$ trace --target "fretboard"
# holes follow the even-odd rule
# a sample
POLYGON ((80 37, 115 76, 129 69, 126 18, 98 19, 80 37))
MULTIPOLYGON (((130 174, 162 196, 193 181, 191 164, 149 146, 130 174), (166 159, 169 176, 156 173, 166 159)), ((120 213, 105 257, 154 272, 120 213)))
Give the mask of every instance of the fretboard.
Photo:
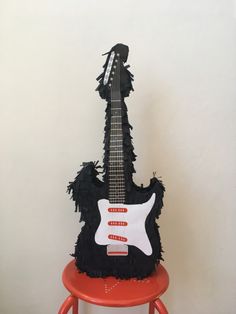
POLYGON ((125 203, 125 184, 124 169, 123 146, 122 116, 121 101, 120 99, 111 99, 111 120, 110 130, 109 153, 109 169, 108 173, 109 189, 109 199, 110 203, 125 203))

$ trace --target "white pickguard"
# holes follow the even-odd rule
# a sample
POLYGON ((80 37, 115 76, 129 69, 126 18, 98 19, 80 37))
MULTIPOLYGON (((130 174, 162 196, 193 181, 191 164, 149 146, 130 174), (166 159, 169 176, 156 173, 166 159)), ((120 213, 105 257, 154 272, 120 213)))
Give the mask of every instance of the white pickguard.
POLYGON ((98 207, 101 217, 100 224, 96 232, 95 237, 95 242, 100 245, 118 244, 133 245, 140 249, 143 253, 149 256, 152 254, 152 248, 148 237, 146 233, 145 224, 146 219, 152 208, 154 204, 157 195, 153 193, 150 199, 146 203, 138 204, 110 204, 108 199, 102 199, 98 201, 98 207), (122 237, 126 241, 115 240, 110 238, 110 235, 116 235, 122 237), (127 209, 127 212, 113 212, 108 210, 113 208, 118 209, 127 209), (116 222, 126 222, 127 226, 113 225, 110 223, 115 221, 116 222))

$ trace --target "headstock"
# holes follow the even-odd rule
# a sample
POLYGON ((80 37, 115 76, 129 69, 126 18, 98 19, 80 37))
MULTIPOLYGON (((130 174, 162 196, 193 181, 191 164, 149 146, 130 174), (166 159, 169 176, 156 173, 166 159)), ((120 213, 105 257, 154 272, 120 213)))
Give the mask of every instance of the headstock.
POLYGON ((107 53, 108 55, 106 61, 104 65, 104 71, 97 79, 99 82, 99 86, 95 89, 99 91, 101 97, 106 99, 108 101, 110 100, 111 92, 114 87, 115 86, 120 89, 121 95, 123 98, 129 95, 130 90, 133 90, 132 84, 133 76, 127 69, 130 66, 124 66, 124 64, 127 60, 128 54, 128 50, 129 52, 128 46, 121 44, 117 44, 107 53), (119 84, 119 86, 116 85, 119 84))
MULTIPOLYGON (((112 53, 110 55, 107 66, 105 70, 105 73, 103 79, 103 85, 110 84, 113 79, 113 75, 114 75, 118 60, 119 59, 115 58, 116 55, 114 51, 112 51, 112 53)), ((120 54, 117 54, 117 58, 119 55, 120 54)))

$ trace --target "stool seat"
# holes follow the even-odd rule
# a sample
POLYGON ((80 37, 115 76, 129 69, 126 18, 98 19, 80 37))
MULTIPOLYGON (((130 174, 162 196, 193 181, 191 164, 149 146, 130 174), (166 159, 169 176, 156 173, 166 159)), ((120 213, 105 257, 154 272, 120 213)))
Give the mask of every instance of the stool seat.
POLYGON ((75 265, 75 261, 73 259, 65 268, 63 272, 62 279, 64 285, 70 293, 70 295, 63 303, 58 313, 61 314, 67 314, 71 307, 73 314, 78 314, 78 300, 83 300, 97 305, 117 307, 125 307, 134 306, 146 303, 149 303, 149 314, 154 314, 155 309, 162 314, 168 314, 166 307, 159 298, 166 290, 169 284, 169 277, 167 272, 163 266, 159 264, 153 274, 150 276, 141 280, 135 278, 127 279, 116 279, 115 277, 97 278, 92 278, 83 273, 79 272, 75 265))
POLYGON ((64 285, 73 297, 98 305, 114 307, 126 307, 140 305, 145 303, 149 303, 157 299, 165 292, 168 287, 169 281, 168 273, 163 266, 159 264, 156 268, 155 272, 150 276, 141 280, 133 278, 129 279, 116 279, 115 277, 97 278, 92 278, 83 273, 79 272, 75 265, 75 261, 73 259, 64 269, 62 278, 64 285))

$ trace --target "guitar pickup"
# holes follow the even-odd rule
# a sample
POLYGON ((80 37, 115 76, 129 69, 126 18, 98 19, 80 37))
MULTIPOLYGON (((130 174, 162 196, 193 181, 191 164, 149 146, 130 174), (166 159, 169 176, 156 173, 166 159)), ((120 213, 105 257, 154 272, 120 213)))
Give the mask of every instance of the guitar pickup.
POLYGON ((109 237, 108 238, 111 240, 114 240, 119 241, 126 242, 129 240, 125 237, 111 234, 107 236, 109 237))

